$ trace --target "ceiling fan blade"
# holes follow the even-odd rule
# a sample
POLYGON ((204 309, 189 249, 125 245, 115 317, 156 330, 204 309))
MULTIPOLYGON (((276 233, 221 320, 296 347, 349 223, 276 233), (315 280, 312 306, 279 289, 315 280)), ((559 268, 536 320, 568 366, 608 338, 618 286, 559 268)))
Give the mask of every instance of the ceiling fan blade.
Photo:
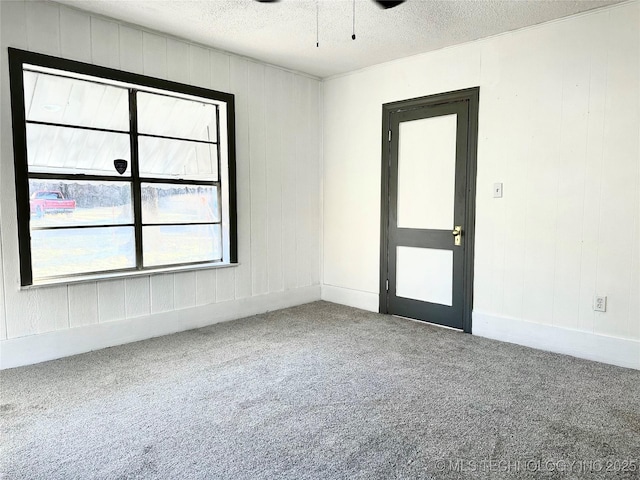
POLYGON ((407 0, 374 0, 374 2, 378 4, 381 8, 386 9, 392 8, 397 6, 405 2, 407 0))
MULTIPOLYGON (((395 7, 405 2, 407 0, 374 0, 374 2, 384 9, 387 9, 395 7)), ((261 3, 275 3, 281 1, 279 0, 254 0, 261 3)))

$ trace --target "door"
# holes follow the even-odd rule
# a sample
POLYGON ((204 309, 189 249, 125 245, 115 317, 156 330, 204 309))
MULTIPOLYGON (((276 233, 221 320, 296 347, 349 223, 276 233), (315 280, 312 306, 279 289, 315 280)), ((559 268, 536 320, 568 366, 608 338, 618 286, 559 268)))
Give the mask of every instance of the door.
POLYGON ((383 110, 383 123, 388 132, 383 147, 381 286, 380 311, 465 330, 471 332, 474 203, 475 197, 475 171, 478 89, 472 89, 386 105, 383 110))

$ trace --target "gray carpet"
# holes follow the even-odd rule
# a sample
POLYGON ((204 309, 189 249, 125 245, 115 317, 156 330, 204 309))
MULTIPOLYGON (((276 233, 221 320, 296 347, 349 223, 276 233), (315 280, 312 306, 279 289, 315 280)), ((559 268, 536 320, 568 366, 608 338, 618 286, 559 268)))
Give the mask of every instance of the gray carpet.
POLYGON ((9 479, 168 479, 507 478, 640 478, 640 372, 506 344, 420 323, 322 302, 314 303, 227 323, 36 365, 1 372, 2 477, 9 479))

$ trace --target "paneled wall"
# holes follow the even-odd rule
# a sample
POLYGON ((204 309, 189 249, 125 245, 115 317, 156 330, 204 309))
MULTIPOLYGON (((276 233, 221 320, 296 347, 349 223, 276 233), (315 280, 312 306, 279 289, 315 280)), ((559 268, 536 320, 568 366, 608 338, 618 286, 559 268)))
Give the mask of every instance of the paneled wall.
POLYGON ((474 320, 479 313, 506 318, 507 331, 519 320, 625 339, 640 340, 640 236, 639 65, 640 61, 639 2, 632 2, 495 37, 400 60, 324 81, 324 185, 323 296, 377 310, 379 270, 381 104, 480 85, 480 99, 474 301, 474 320), (608 309, 605 314, 592 311, 593 295, 608 295, 608 309), (492 199, 493 182, 504 182, 504 198, 492 199))
POLYGON ((0 278, 0 339, 12 338, 150 315, 220 302, 240 302, 250 297, 288 291, 319 284, 320 258, 320 96, 321 92, 318 80, 69 8, 50 2, 3 1, 1 5, 1 73, 0 220, 2 271, 0 278), (10 46, 233 93, 236 98, 239 267, 227 268, 23 290, 19 288, 18 253, 7 57, 10 46))

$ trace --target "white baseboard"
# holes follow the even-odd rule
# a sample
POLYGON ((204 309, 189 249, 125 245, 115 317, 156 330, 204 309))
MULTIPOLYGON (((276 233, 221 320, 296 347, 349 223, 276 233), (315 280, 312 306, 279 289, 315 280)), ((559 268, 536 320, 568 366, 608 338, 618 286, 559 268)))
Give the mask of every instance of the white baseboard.
POLYGON ((179 310, 119 321, 97 324, 0 341, 0 370, 37 363, 118 345, 165 335, 280 309, 320 300, 320 285, 315 285, 291 290, 192 308, 179 310))
POLYGON ((476 335, 544 350, 629 368, 640 369, 640 341, 636 340, 613 337, 548 325, 539 324, 519 319, 473 311, 472 333, 476 335))
POLYGON ((379 312, 379 298, 378 294, 329 285, 322 285, 321 290, 321 297, 322 299, 330 302, 349 306, 373 312, 379 312))

